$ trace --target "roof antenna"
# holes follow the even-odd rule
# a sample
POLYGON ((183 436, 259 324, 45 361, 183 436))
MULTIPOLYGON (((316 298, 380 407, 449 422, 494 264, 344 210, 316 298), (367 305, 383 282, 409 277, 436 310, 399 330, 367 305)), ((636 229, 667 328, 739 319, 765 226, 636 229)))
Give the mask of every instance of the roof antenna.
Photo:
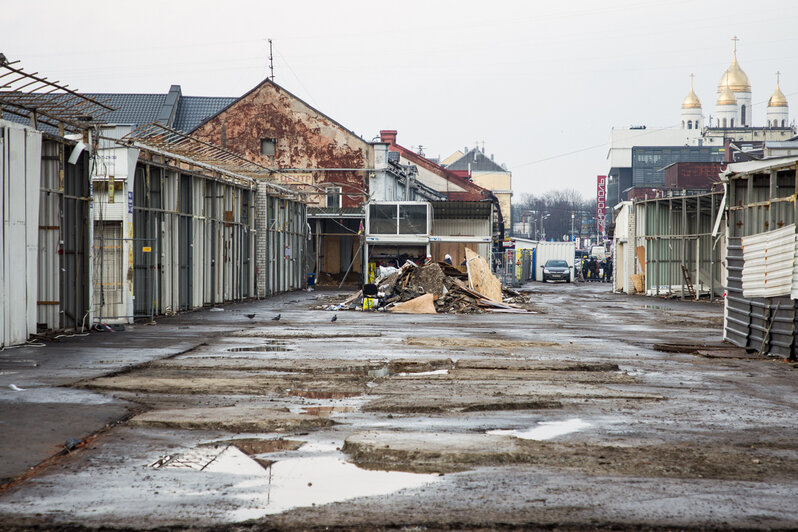
POLYGON ((269 78, 273 83, 274 81, 274 73, 273 62, 272 43, 272 39, 268 39, 269 49, 269 78))

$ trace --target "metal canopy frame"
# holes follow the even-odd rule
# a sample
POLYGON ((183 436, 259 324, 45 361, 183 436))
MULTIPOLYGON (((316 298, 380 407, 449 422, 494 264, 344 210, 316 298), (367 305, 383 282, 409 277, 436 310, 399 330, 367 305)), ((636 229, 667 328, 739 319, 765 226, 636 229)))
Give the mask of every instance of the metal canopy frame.
POLYGON ((272 176, 281 172, 254 162, 234 152, 158 123, 152 123, 135 129, 120 139, 120 143, 214 171, 224 175, 240 184, 252 185, 257 181, 266 181, 276 195, 289 197, 301 201, 298 197, 313 193, 294 189, 271 182, 272 176))
POLYGON ((40 77, 37 72, 29 73, 16 66, 21 61, 8 61, 4 55, 0 53, 0 110, 25 118, 30 118, 32 127, 37 127, 40 123, 59 129, 63 128, 72 132, 82 132, 94 125, 104 123, 102 116, 116 109, 103 102, 81 94, 58 81, 51 81, 44 77, 40 77))

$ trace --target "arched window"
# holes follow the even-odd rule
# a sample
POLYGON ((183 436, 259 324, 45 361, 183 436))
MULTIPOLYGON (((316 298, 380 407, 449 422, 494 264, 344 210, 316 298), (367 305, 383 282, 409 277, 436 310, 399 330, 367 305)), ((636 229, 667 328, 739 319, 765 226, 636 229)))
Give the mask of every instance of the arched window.
POLYGON ((722 120, 722 127, 725 128, 727 127, 727 120, 728 119, 724 118, 722 120))
POLYGON ((686 128, 685 127, 685 122, 683 119, 681 123, 682 129, 686 128))
POLYGON ((747 106, 743 105, 741 107, 741 126, 744 126, 746 123, 746 107, 747 106))
POLYGON ((730 120, 730 127, 734 128, 734 120, 732 117, 730 120))
POLYGON ((700 121, 696 120, 694 122, 694 127, 695 129, 699 129, 699 122, 700 121))
POLYGON ((693 121, 689 120, 687 122, 687 129, 692 129, 692 122, 693 121))
POLYGON ((782 127, 786 127, 786 120, 784 119, 782 119, 781 127, 782 125, 782 127))

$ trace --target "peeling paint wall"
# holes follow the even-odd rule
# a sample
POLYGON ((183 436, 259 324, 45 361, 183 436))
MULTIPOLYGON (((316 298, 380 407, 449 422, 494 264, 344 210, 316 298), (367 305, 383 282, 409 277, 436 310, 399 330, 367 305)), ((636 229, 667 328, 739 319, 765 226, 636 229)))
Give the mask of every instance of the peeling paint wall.
MULTIPOLYGON (((288 172, 275 176, 287 183, 310 182, 323 187, 335 185, 343 187, 342 207, 357 207, 366 200, 363 194, 368 185, 367 171, 327 171, 310 169, 343 168, 352 169, 373 168, 373 146, 342 126, 311 107, 290 93, 267 80, 216 116, 204 123, 192 133, 196 137, 222 146, 266 166, 281 169, 308 169, 308 172, 288 172), (261 154, 261 142, 265 139, 274 139, 274 156, 261 154)), ((316 197, 315 201, 323 201, 323 197, 316 197)))

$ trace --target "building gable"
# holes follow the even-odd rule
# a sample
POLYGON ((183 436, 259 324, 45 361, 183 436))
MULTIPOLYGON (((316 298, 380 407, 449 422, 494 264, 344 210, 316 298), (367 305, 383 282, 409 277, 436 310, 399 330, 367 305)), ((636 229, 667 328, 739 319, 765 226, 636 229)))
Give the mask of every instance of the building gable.
POLYGON ((366 194, 368 169, 373 167, 373 146, 354 133, 273 82, 267 79, 217 114, 209 118, 193 131, 194 136, 234 151, 260 164, 280 170, 275 177, 286 184, 301 182, 323 187, 335 185, 342 187, 342 206, 351 207, 361 204, 366 194))

